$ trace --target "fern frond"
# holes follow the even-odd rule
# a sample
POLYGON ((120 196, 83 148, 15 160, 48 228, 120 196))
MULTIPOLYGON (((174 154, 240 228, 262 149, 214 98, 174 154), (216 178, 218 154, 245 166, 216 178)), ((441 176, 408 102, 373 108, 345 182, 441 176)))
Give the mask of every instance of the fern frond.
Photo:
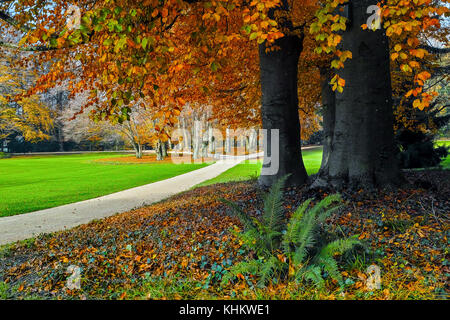
POLYGON ((322 223, 330 216, 335 212, 339 210, 342 206, 341 205, 337 205, 337 206, 331 208, 323 211, 324 212, 319 213, 316 220, 320 223, 322 223))
POLYGON ((316 225, 315 224, 315 218, 311 211, 307 211, 302 217, 298 231, 294 236, 294 240, 293 242, 296 248, 294 256, 294 263, 297 264, 303 263, 307 253, 307 249, 313 247, 316 241, 315 240, 314 233, 316 225))
POLYGON ((322 258, 331 257, 335 254, 342 254, 347 251, 351 249, 356 245, 361 244, 361 242, 357 239, 353 237, 349 238, 341 239, 338 239, 329 243, 322 248, 319 254, 319 258, 322 258))
POLYGON ((277 232, 281 231, 282 223, 282 214, 283 210, 282 201, 283 194, 282 189, 286 180, 288 176, 283 176, 285 177, 280 178, 277 182, 273 184, 269 192, 266 196, 264 200, 264 205, 263 222, 266 227, 271 231, 277 232))
POLYGON ((332 279, 337 280, 341 285, 342 283, 342 277, 339 271, 338 266, 336 260, 331 257, 326 257, 318 259, 318 262, 329 275, 332 279))
POLYGON ((273 278, 275 272, 280 272, 280 265, 281 261, 277 258, 275 256, 271 256, 267 261, 265 261, 261 268, 260 273, 260 278, 258 282, 258 286, 263 288, 269 279, 273 278))
POLYGON ((228 272, 223 275, 221 283, 222 286, 226 284, 239 274, 255 274, 255 275, 259 274, 262 264, 261 260, 257 260, 253 259, 254 260, 247 261, 243 261, 233 266, 228 272))
POLYGON ((324 285, 324 280, 322 276, 322 271, 320 267, 314 265, 307 268, 301 272, 297 276, 297 281, 305 280, 310 281, 318 287, 323 287, 324 285))
POLYGON ((258 286, 265 286, 267 282, 275 277, 280 278, 288 273, 290 262, 294 268, 296 281, 310 281, 321 288, 326 284, 321 272, 326 271, 330 277, 342 283, 342 277, 339 271, 338 264, 334 258, 334 254, 341 254, 350 249, 355 245, 361 243, 355 237, 333 241, 320 247, 319 244, 328 239, 321 238, 320 225, 333 213, 340 209, 339 205, 331 206, 342 201, 341 196, 337 194, 328 196, 311 208, 312 199, 307 200, 301 204, 293 214, 287 226, 283 225, 282 189, 287 175, 274 184, 264 200, 264 212, 261 220, 247 216, 236 204, 224 199, 220 200, 229 206, 245 227, 246 231, 238 235, 247 247, 256 253, 259 259, 241 262, 234 266, 223 276, 222 285, 228 282, 239 274, 253 274, 259 277, 258 286), (281 261, 275 256, 282 249, 288 259, 289 263, 281 261), (286 227, 284 234, 282 227, 286 227))
POLYGON ((294 244, 297 235, 302 224, 302 218, 312 199, 308 199, 299 206, 292 216, 287 226, 287 230, 283 237, 283 247, 285 254, 289 254, 291 251, 291 245, 294 244))
POLYGON ((308 258, 308 248, 313 248, 316 242, 314 235, 310 235, 303 241, 301 245, 296 247, 295 251, 293 254, 292 259, 294 264, 297 265, 304 263, 308 258))
POLYGON ((327 196, 318 203, 311 209, 310 208, 310 212, 314 217, 315 220, 317 216, 318 221, 323 222, 323 221, 326 217, 325 215, 321 214, 322 210, 329 207, 332 204, 337 202, 341 202, 341 198, 340 194, 335 194, 327 196))

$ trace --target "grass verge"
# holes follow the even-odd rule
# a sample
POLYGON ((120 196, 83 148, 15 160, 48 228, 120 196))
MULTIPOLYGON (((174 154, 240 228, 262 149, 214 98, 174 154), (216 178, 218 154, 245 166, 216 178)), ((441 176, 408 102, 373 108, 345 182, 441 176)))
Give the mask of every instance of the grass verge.
POLYGON ((93 198, 139 186, 173 177, 181 174, 207 166, 209 164, 183 164, 177 165, 169 162, 159 163, 127 164, 122 163, 117 165, 113 162, 102 163, 97 160, 114 158, 129 157, 129 155, 121 155, 104 153, 100 154, 89 154, 46 156, 18 157, 0 160, 0 217, 9 216, 44 209, 93 198))

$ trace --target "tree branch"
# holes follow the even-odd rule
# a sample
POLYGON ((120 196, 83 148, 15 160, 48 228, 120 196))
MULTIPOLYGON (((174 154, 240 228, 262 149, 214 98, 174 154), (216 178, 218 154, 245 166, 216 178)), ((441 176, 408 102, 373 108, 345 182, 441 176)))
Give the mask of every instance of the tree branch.
POLYGON ((419 47, 426 50, 430 53, 433 54, 438 54, 438 55, 450 53, 450 48, 441 48, 435 47, 428 45, 423 45, 419 47))

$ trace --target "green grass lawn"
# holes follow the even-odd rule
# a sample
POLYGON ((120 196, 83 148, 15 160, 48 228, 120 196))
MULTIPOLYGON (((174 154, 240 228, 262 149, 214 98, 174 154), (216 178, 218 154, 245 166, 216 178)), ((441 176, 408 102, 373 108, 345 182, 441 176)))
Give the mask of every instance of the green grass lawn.
POLYGON ((207 164, 183 164, 177 165, 169 163, 120 164, 95 162, 97 159, 128 156, 115 154, 97 153, 92 154, 27 157, 22 157, 0 160, 0 217, 14 215, 38 210, 89 199, 172 177, 207 166, 207 164))
MULTIPOLYGON (((89 199, 179 175, 205 166, 208 164, 190 164, 176 165, 169 163, 126 164, 100 163, 94 161, 103 158, 122 157, 127 155, 98 153, 94 154, 51 156, 25 157, 6 159, 0 159, 0 217, 24 213, 89 199)), ((233 181, 248 180, 259 175, 261 168, 261 161, 245 161, 222 174, 197 186, 202 186, 233 181)), ((314 174, 319 170, 322 156, 322 148, 303 151, 304 161, 308 174, 314 174)), ((450 168, 450 155, 442 163, 443 168, 450 168)), ((436 141, 436 144, 450 146, 450 141, 436 141)))
MULTIPOLYGON (((247 180, 258 177, 260 173, 262 165, 261 161, 252 160, 248 160, 226 171, 217 177, 210 180, 203 182, 195 187, 210 185, 218 183, 222 183, 234 181, 240 181, 247 180)), ((316 149, 305 150, 301 153, 303 154, 303 159, 307 172, 309 175, 317 173, 320 168, 322 157, 322 149, 323 148, 319 147, 316 149)))
MULTIPOLYGON (((449 154, 441 163, 442 167, 448 169, 450 169, 450 156, 449 154)), ((445 147, 450 148, 450 140, 438 140, 437 142, 436 140, 436 145, 441 146, 447 146, 445 147)))
MULTIPOLYGON (((209 185, 219 183, 224 183, 234 181, 240 181, 247 180, 258 177, 261 169, 262 164, 261 161, 256 162, 254 161, 247 161, 230 169, 213 179, 204 182, 196 186, 196 187, 209 185)), ((309 175, 317 173, 320 168, 322 157, 322 148, 318 148, 316 149, 303 151, 303 160, 306 168, 309 175)), ((450 155, 440 163, 444 169, 450 169, 450 155)), ((450 140, 445 141, 441 140, 435 142, 438 145, 444 145, 450 148, 450 140)))

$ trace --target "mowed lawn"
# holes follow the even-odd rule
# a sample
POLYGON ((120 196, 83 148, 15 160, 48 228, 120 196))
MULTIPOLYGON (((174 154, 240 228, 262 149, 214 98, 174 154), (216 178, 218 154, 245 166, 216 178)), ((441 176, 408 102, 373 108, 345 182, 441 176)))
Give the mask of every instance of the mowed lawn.
MULTIPOLYGON (((437 142, 436 140, 436 145, 440 146, 444 146, 448 148, 450 148, 450 140, 438 140, 437 142)), ((450 170, 450 156, 449 154, 441 163, 442 167, 445 168, 449 168, 450 170)))
POLYGON ((19 214, 57 206, 93 198, 138 186, 162 180, 204 167, 209 164, 183 164, 177 165, 170 162, 158 163, 127 164, 110 162, 111 158, 130 156, 110 153, 92 154, 19 157, 7 159, 0 159, 0 217, 19 214), (108 163, 97 162, 103 158, 108 158, 108 163))
MULTIPOLYGON (((218 183, 224 183, 234 181, 240 181, 247 180, 258 177, 262 166, 262 161, 250 160, 236 166, 230 169, 213 179, 203 182, 195 187, 205 186, 218 183)), ((319 148, 302 151, 304 164, 309 175, 317 173, 319 171, 322 159, 322 147, 317 147, 319 148)), ((441 163, 442 168, 449 170, 450 168, 450 154, 441 163)), ((445 140, 436 141, 436 145, 445 146, 450 148, 450 140, 444 141, 445 140)))
MULTIPOLYGON (((262 165, 262 161, 252 160, 248 160, 228 170, 217 177, 197 185, 197 187, 202 186, 210 185, 218 183, 224 183, 234 181, 239 181, 248 180, 252 178, 257 178, 260 173, 262 165)), ((303 159, 307 172, 309 175, 317 173, 320 168, 321 163, 322 159, 322 150, 321 146, 316 148, 302 151, 303 159)))

